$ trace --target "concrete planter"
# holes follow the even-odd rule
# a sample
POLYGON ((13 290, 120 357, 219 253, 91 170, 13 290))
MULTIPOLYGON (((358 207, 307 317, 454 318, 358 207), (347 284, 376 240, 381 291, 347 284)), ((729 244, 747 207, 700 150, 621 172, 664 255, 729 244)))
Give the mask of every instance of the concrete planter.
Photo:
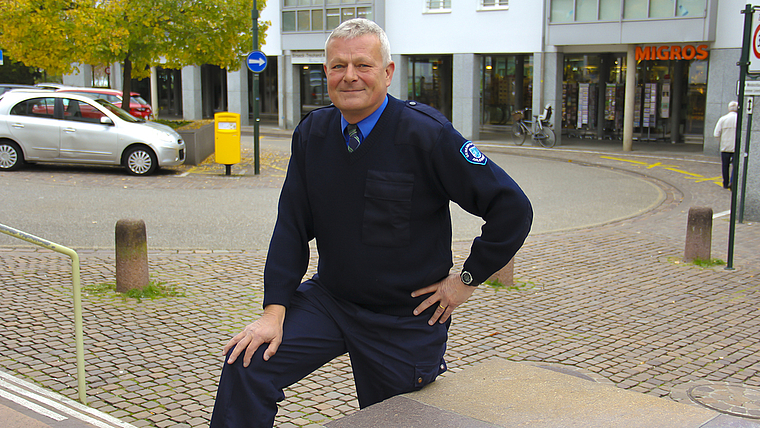
POLYGON ((185 142, 186 148, 186 156, 185 165, 198 165, 204 161, 208 156, 214 153, 215 147, 214 123, 213 122, 196 129, 178 129, 177 131, 185 142))

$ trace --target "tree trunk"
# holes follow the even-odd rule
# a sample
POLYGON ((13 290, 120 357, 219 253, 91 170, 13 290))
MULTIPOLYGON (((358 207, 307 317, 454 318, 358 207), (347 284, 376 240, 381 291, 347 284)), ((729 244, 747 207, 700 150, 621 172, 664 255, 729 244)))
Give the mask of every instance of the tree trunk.
POLYGON ((129 113, 130 111, 131 94, 132 66, 131 60, 130 60, 128 55, 124 60, 123 81, 122 90, 123 92, 122 103, 120 107, 124 110, 129 113))

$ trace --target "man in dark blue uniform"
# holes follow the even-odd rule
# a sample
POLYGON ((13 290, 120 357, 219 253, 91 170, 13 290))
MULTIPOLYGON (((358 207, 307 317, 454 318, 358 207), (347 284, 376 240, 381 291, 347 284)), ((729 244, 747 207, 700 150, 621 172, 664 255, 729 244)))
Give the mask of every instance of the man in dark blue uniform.
POLYGON ((313 111, 302 120, 293 134, 292 153, 278 208, 278 218, 270 245, 264 276, 264 314, 228 342, 223 349, 227 357, 220 381, 211 427, 271 427, 284 389, 341 354, 349 352, 360 406, 365 407, 395 395, 423 388, 447 368, 443 359, 452 311, 468 300, 477 286, 510 261, 526 238, 533 218, 530 202, 514 181, 470 142, 461 136, 441 113, 420 103, 399 101, 386 93, 395 69, 387 38, 381 27, 363 18, 343 22, 328 38, 325 49, 328 90, 333 105, 313 111), (480 237, 475 238, 462 272, 452 272, 450 200, 486 220, 480 237), (318 273, 301 284, 309 262, 309 241, 316 239, 319 255, 318 273))

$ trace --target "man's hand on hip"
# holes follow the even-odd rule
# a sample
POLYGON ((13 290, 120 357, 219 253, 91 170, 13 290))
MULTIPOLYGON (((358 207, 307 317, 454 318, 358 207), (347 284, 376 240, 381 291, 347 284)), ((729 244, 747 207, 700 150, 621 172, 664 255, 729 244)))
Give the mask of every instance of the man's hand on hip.
POLYGON ((411 297, 415 297, 426 294, 433 293, 428 297, 414 310, 414 315, 418 315, 422 313, 431 306, 438 305, 427 324, 432 325, 436 322, 443 323, 449 318, 454 310, 460 305, 469 299, 476 287, 465 285, 458 274, 451 274, 447 277, 439 282, 413 292, 411 297))
POLYGON ((253 355, 258 348, 264 343, 270 343, 264 353, 263 358, 266 362, 274 355, 282 341, 283 329, 283 325, 286 309, 283 305, 269 305, 265 307, 264 312, 260 318, 245 327, 244 330, 232 338, 223 348, 224 356, 232 349, 233 350, 227 361, 228 365, 234 363, 240 354, 245 351, 243 358, 243 366, 246 367, 249 365, 253 355))

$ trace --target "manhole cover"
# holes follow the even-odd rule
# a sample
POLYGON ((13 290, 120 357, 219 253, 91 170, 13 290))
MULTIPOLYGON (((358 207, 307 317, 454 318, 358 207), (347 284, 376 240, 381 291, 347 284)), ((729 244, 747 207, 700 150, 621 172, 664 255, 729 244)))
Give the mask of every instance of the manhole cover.
POLYGON ((704 406, 722 413, 743 417, 756 419, 760 419, 760 390, 738 385, 709 384, 696 386, 688 390, 689 398, 695 402, 704 406))

